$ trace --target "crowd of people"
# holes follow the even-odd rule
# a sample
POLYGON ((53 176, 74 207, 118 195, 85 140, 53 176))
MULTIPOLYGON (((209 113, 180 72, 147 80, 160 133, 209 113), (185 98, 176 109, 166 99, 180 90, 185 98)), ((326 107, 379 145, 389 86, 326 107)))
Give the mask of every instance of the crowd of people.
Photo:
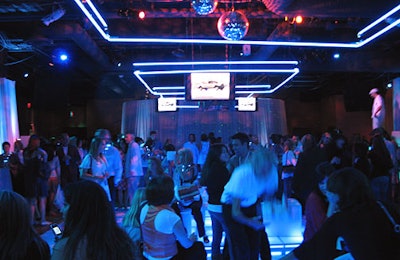
POLYGON ((347 253, 358 259, 394 259, 400 255, 394 244, 400 241, 387 214, 399 222, 399 215, 394 206, 399 203, 399 148, 382 127, 371 131, 370 142, 356 135, 349 141, 339 129, 332 129, 322 134, 319 140, 309 133, 300 138, 296 136, 271 135, 269 144, 262 146, 255 135, 237 133, 226 140, 202 133, 199 147, 194 134, 189 134, 188 141, 178 150, 169 139, 163 144, 158 140, 156 131, 152 131, 146 141, 128 132, 113 141, 111 133, 106 129, 97 129, 86 150, 83 142, 77 142, 66 133, 50 141, 32 134, 25 149, 20 141, 15 141, 13 153, 9 142, 3 142, 0 168, 8 169, 13 191, 0 191, 0 248, 4 259, 26 259, 31 254, 37 255, 39 260, 51 258, 49 248, 34 231, 32 225, 48 225, 46 214, 63 214, 65 226, 61 239, 54 245, 52 259, 206 259, 204 245, 210 242, 204 226, 204 209, 208 210, 212 223, 211 259, 271 259, 271 249, 262 216, 261 202, 281 201, 288 208, 288 200, 294 198, 302 204, 305 220, 304 242, 284 259, 331 259, 347 253), (13 245, 19 238, 9 230, 13 218, 10 213, 25 224, 15 228, 29 234, 22 245, 13 245), (197 232, 191 234, 182 217, 190 213, 196 222, 197 232), (126 211, 121 225, 116 224, 115 211, 126 211), (225 247, 221 253, 221 241, 225 232, 225 247), (339 237, 344 246, 337 247, 339 237))

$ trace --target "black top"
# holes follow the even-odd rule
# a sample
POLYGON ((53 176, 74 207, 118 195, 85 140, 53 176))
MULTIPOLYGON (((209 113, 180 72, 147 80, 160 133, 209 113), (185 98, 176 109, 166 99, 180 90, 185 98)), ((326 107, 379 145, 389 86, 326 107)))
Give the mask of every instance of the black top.
POLYGON ((208 175, 203 185, 207 187, 207 191, 209 195, 209 201, 207 201, 211 204, 217 205, 221 205, 220 199, 222 194, 224 190, 224 187, 229 180, 230 179, 230 175, 225 165, 221 162, 222 163, 215 163, 212 165, 208 175))
MULTIPOLYGON (((399 248, 400 239, 393 230, 393 226, 383 211, 376 202, 371 201, 369 204, 358 208, 359 209, 346 210, 335 214, 327 220, 311 240, 304 242, 297 248, 293 252, 298 259, 305 259, 309 260, 316 259, 326 260, 335 258, 338 254, 337 248, 337 238, 342 237, 349 251, 355 259, 359 260, 394 259, 400 259, 399 248)), ((394 214, 394 218, 398 221, 394 214)))

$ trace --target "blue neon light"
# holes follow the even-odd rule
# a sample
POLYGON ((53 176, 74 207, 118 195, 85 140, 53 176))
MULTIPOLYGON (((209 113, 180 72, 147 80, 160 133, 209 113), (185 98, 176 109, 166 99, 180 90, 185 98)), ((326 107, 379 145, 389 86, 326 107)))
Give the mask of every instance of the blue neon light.
POLYGON ((135 75, 161 75, 180 74, 186 74, 195 72, 202 73, 213 73, 222 72, 243 73, 269 73, 267 72, 274 73, 291 73, 295 72, 297 68, 293 69, 223 69, 219 70, 219 69, 197 70, 179 70, 157 71, 138 71, 140 70, 134 71, 135 75))
POLYGON ((151 62, 133 63, 133 66, 147 67, 148 66, 179 66, 200 65, 226 65, 224 64, 231 65, 266 65, 270 64, 275 65, 298 65, 298 61, 190 61, 186 62, 151 62))
MULTIPOLYGON (((251 41, 247 40, 233 41, 228 40, 190 39, 177 39, 155 38, 140 38, 130 37, 126 38, 120 37, 111 37, 107 32, 107 24, 101 14, 91 2, 90 0, 74 0, 78 6, 106 41, 113 42, 136 43, 176 43, 199 44, 219 44, 240 45, 244 44, 266 46, 282 46, 305 47, 315 47, 338 48, 360 48, 396 26, 400 23, 400 19, 382 29, 366 39, 355 42, 344 43, 330 42, 296 42, 274 41, 251 41), (102 23, 103 29, 93 17, 91 13, 82 2, 86 3, 97 18, 102 23)), ((363 29, 359 31, 357 35, 360 38, 365 33, 390 16, 400 10, 400 4, 363 29)))
POLYGON ((91 1, 92 0, 86 0, 87 3, 90 7, 93 12, 100 21, 104 27, 108 27, 108 26, 104 19, 96 8, 91 1))
MULTIPOLYGON (((172 90, 172 88, 179 89, 183 88, 182 86, 172 87, 157 87, 151 88, 147 83, 142 77, 142 75, 159 75, 182 74, 186 74, 194 72, 207 73, 225 72, 246 73, 291 73, 291 75, 278 85, 271 89, 271 85, 238 85, 237 88, 255 88, 259 89, 264 88, 268 88, 265 90, 257 90, 235 91, 236 94, 249 94, 248 98, 255 94, 270 94, 276 91, 292 78, 299 73, 299 68, 295 68, 291 69, 216 69, 198 70, 194 69, 178 70, 152 71, 142 71, 138 70, 134 71, 134 74, 145 87, 154 95, 160 96, 167 95, 184 95, 184 92, 165 92, 161 93, 156 90, 172 90)), ((206 65, 206 62, 183 62, 185 63, 175 62, 162 63, 147 63, 135 64, 135 66, 141 65, 145 67, 147 66, 162 65, 171 66, 179 64, 184 66, 189 65, 197 64, 206 65)), ((231 64, 238 64, 243 65, 243 62, 234 61, 230 61, 231 64)), ((297 64, 297 61, 286 61, 291 64, 297 64)), ((221 62, 213 61, 212 64, 221 64, 221 62)), ((245 62, 245 64, 251 64, 251 62, 245 62)), ((278 62, 278 65, 282 63, 282 62, 278 62)), ((271 63, 271 61, 267 63, 271 63)))
POLYGON ((364 28, 357 33, 358 38, 359 38, 366 32, 371 29, 378 24, 383 21, 390 16, 400 10, 400 5, 397 6, 382 16, 375 21, 364 28))

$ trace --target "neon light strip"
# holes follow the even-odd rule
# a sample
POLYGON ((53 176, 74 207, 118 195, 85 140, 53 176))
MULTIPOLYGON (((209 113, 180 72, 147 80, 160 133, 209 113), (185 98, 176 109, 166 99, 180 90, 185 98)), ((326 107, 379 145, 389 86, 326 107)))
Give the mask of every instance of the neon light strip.
POLYGON ((180 70, 158 71, 146 71, 144 72, 137 70, 133 73, 136 75, 160 75, 179 74, 186 74, 195 72, 198 73, 211 73, 222 72, 243 73, 268 73, 266 72, 273 73, 291 73, 295 72, 297 68, 293 69, 224 69, 218 70, 220 69, 196 70, 180 70))
POLYGON ((103 37, 103 38, 107 40, 109 39, 109 35, 104 32, 104 31, 97 22, 86 8, 81 2, 80 0, 74 0, 77 4, 94 26, 99 32, 103 37))
POLYGON ((86 0, 86 2, 92 10, 96 16, 100 21, 104 27, 108 27, 107 23, 105 21, 96 8, 91 1, 92 0, 86 0))
POLYGON ((153 91, 149 85, 148 85, 146 81, 144 81, 142 77, 140 77, 139 73, 138 75, 139 71, 135 71, 134 74, 139 80, 141 83, 142 81, 142 83, 151 94, 156 95, 161 95, 158 93, 153 91))
POLYGON ((110 42, 127 43, 163 43, 204 44, 213 44, 236 45, 242 45, 247 44, 251 45, 268 46, 276 46, 309 47, 317 47, 340 48, 358 48, 360 47, 358 42, 348 43, 317 42, 295 42, 273 41, 262 41, 246 40, 234 41, 218 39, 213 40, 209 39, 189 39, 173 38, 175 39, 167 38, 121 38, 109 37, 105 39, 110 42))
POLYGON ((387 13, 379 18, 375 21, 363 29, 361 30, 357 33, 357 37, 359 38, 366 32, 378 24, 383 21, 390 16, 396 12, 400 10, 400 5, 397 6, 387 13))
POLYGON ((168 92, 164 93, 158 93, 161 95, 166 95, 164 96, 171 95, 185 95, 185 92, 168 92))
POLYGON ((235 91, 235 94, 262 94, 267 93, 265 89, 265 91, 260 90, 258 91, 235 91))
POLYGON ((155 62, 135 63, 131 64, 134 66, 146 67, 147 66, 177 66, 198 65, 220 65, 224 64, 237 65, 265 65, 269 64, 276 65, 298 65, 298 61, 191 61, 187 62, 155 62))
POLYGON ((170 86, 166 87, 153 87, 153 90, 169 90, 173 89, 177 90, 181 89, 185 89, 185 87, 183 86, 170 86))
POLYGON ((271 85, 267 84, 269 85, 236 85, 235 88, 237 89, 241 89, 256 88, 271 88, 271 85))
MULTIPOLYGON (((267 94, 270 94, 274 92, 280 88, 294 77, 301 71, 297 68, 294 68, 295 72, 285 80, 278 85, 272 89, 271 90, 267 90, 263 93, 267 94)), ((251 94, 247 97, 252 97, 253 94, 251 94)))
POLYGON ((390 24, 378 32, 374 34, 365 40, 360 43, 360 47, 363 46, 373 40, 394 27, 396 27, 399 23, 400 25, 400 19, 399 19, 394 22, 390 24))
POLYGON ((180 108, 199 108, 199 105, 178 105, 175 107, 180 108))
POLYGON ((249 94, 248 98, 249 97, 256 93, 270 94, 276 91, 292 78, 299 73, 298 67, 293 69, 283 70, 273 70, 269 69, 259 70, 261 69, 253 70, 246 69, 240 70, 185 70, 163 71, 152 71, 142 72, 138 70, 134 71, 134 74, 150 92, 154 95, 162 96, 165 95, 181 95, 179 93, 185 94, 181 92, 174 92, 160 93, 152 90, 145 80, 140 75, 157 75, 182 74, 194 72, 219 72, 223 71, 228 72, 260 72, 267 73, 265 72, 280 73, 293 73, 289 77, 277 86, 272 89, 263 91, 242 91, 244 92, 237 91, 234 93, 241 94, 249 94))
MULTIPOLYGON (((201 44, 217 44, 240 45, 246 44, 255 45, 291 46, 296 47, 316 47, 339 48, 359 48, 396 26, 397 24, 393 26, 387 27, 379 31, 372 36, 369 37, 363 41, 346 43, 318 42, 294 42, 272 41, 249 41, 243 40, 239 41, 219 40, 197 39, 177 39, 155 38, 128 38, 110 37, 99 25, 93 18, 84 5, 78 0, 74 0, 87 17, 103 37, 105 39, 110 42, 141 43, 183 43, 192 44, 196 43, 201 44)), ((377 21, 382 19, 382 17, 387 17, 398 11, 397 6, 377 20, 377 21)), ((375 22, 358 32, 362 34, 375 26, 378 22, 375 22)), ((99 14, 101 16, 93 4, 92 11, 99 14)))

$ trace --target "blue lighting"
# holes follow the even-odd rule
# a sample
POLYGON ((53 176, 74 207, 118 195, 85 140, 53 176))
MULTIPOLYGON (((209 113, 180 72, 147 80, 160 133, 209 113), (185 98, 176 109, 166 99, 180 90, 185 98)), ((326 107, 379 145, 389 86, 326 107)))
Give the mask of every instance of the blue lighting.
POLYGON ((287 41, 259 41, 239 40, 241 41, 200 39, 154 38, 120 37, 110 36, 108 32, 108 26, 101 14, 92 3, 91 0, 74 0, 78 6, 105 40, 112 42, 137 43, 175 43, 198 44, 219 44, 240 45, 244 44, 266 46, 282 46, 305 47, 315 47, 338 48, 359 48, 367 44, 381 35, 400 24, 400 19, 397 20, 365 39, 361 39, 362 35, 383 21, 387 18, 400 10, 400 5, 397 6, 366 27, 359 31, 357 35, 360 40, 356 42, 341 43, 335 42, 297 42, 287 41), (86 7, 87 4, 89 6, 90 10, 86 7))
POLYGON ((180 92, 172 91, 184 88, 183 86, 178 86, 150 87, 146 81, 145 81, 142 76, 153 75, 189 74, 193 72, 202 73, 215 73, 219 72, 242 73, 265 73, 290 74, 287 78, 277 86, 273 87, 270 85, 238 85, 236 89, 242 89, 246 88, 248 90, 238 90, 234 92, 237 94, 248 94, 248 98, 255 94, 271 94, 280 88, 299 73, 299 69, 293 66, 297 65, 298 61, 211 61, 207 62, 159 62, 137 63, 132 64, 136 67, 142 67, 161 66, 166 70, 149 70, 147 71, 135 70, 134 74, 137 78, 151 94, 159 96, 168 95, 184 95, 184 92, 180 92), (187 66, 202 65, 227 65, 225 64, 233 65, 231 64, 240 65, 264 65, 264 68, 252 69, 245 68, 223 69, 201 69, 187 68, 187 66), (277 66, 286 65, 291 68, 284 69, 280 68, 278 69, 270 68, 273 65, 277 66), (181 66, 182 69, 168 70, 168 66, 181 66), (167 91, 161 93, 160 90, 167 91), (268 68, 265 68, 268 64, 268 68))
POLYGON ((334 53, 333 56, 334 59, 339 59, 340 58, 340 54, 338 53, 334 53))
POLYGON ((59 57, 60 60, 63 61, 67 61, 68 59, 68 55, 66 54, 61 54, 59 57))
POLYGON ((24 76, 24 78, 28 78, 29 77, 29 73, 25 73, 24 76))

